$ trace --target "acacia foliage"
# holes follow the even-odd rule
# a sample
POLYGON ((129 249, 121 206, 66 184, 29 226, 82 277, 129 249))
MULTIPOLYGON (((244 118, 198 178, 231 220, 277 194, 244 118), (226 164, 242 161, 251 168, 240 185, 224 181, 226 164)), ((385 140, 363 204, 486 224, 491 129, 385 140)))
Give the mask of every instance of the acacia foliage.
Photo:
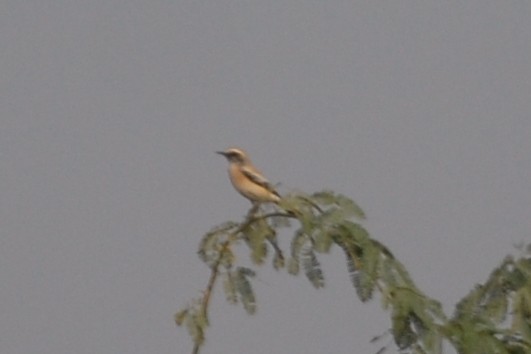
POLYGON ((390 313, 390 331, 397 347, 404 353, 441 353, 443 340, 447 341, 460 353, 467 354, 486 353, 515 354, 531 353, 531 249, 523 250, 519 258, 508 257, 499 267, 494 270, 485 284, 477 286, 457 304, 454 315, 450 318, 445 315, 439 302, 426 296, 414 283, 404 267, 383 244, 371 237, 361 223, 365 217, 363 210, 353 201, 342 195, 327 190, 309 195, 299 193, 285 196, 279 204, 279 210, 266 213, 253 209, 242 223, 228 222, 214 228, 201 239, 198 252, 199 258, 211 268, 211 276, 202 297, 194 301, 175 315, 175 321, 180 326, 185 324, 194 343, 194 353, 198 353, 205 338, 205 331, 208 324, 208 310, 209 300, 217 279, 221 278, 227 302, 241 304, 247 313, 254 314, 257 306, 256 296, 252 287, 252 280, 255 274, 254 270, 237 264, 234 254, 236 247, 243 245, 247 246, 253 266, 263 266, 269 257, 275 269, 279 270, 285 267, 290 274, 297 275, 302 272, 315 288, 322 288, 325 284, 325 276, 320 266, 319 257, 328 253, 333 246, 339 247, 344 253, 350 280, 360 301, 366 302, 372 299, 375 293, 379 293, 383 308, 390 313), (277 242, 277 234, 282 227, 292 232, 289 254, 287 261, 277 242))

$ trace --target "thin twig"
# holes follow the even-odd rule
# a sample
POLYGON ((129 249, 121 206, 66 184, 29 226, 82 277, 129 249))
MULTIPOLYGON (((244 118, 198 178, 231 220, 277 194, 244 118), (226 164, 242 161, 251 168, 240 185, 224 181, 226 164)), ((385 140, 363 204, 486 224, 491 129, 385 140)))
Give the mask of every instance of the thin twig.
MULTIPOLYGON (((211 268, 211 272, 207 286, 203 294, 203 297, 201 301, 201 310, 205 319, 207 324, 209 323, 208 316, 208 308, 214 286, 219 275, 219 268, 224 256, 232 242, 236 240, 236 236, 251 224, 259 220, 262 220, 273 217, 282 217, 297 218, 292 214, 280 212, 273 212, 271 213, 260 216, 248 214, 248 218, 242 223, 232 232, 230 233, 228 238, 222 245, 217 259, 211 268)), ((192 354, 198 354, 202 343, 195 343, 192 354)))
MULTIPOLYGON (((208 312, 207 312, 213 288, 219 274, 219 267, 223 258, 224 254, 227 250, 231 240, 229 239, 223 243, 220 251, 219 256, 214 264, 211 269, 211 274, 205 291, 204 292, 201 304, 201 310, 205 319, 207 324, 209 323, 208 316, 208 312)), ((192 354, 198 354, 200 349, 201 343, 195 343, 192 354)))
POLYGON ((275 212, 274 212, 260 216, 254 216, 242 224, 242 228, 237 231, 239 232, 243 230, 243 229, 251 224, 256 221, 259 220, 275 217, 297 218, 293 213, 275 212))

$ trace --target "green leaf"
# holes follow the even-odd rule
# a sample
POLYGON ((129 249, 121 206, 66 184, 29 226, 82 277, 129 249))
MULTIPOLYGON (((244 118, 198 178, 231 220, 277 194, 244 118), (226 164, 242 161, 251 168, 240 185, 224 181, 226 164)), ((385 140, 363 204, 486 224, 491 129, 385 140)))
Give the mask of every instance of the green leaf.
POLYGON ((369 234, 366 229, 361 226, 360 224, 349 221, 345 221, 338 227, 344 231, 343 234, 350 239, 354 240, 357 244, 368 241, 370 238, 369 234))
POLYGON ((514 264, 518 272, 525 278, 528 285, 531 281, 531 258, 521 258, 514 264))
POLYGON ((256 272, 249 268, 243 267, 238 267, 238 272, 244 276, 247 277, 254 277, 256 276, 256 272))
POLYGON ((352 276, 353 281, 357 294, 359 298, 362 302, 367 302, 372 298, 373 294, 374 286, 375 284, 372 278, 365 271, 361 271, 352 276))
POLYGON ((251 259, 253 263, 258 265, 262 264, 267 256, 267 250, 266 239, 273 231, 270 227, 266 222, 259 222, 249 226, 241 232, 244 234, 244 239, 249 247, 251 251, 251 259))
POLYGON ((328 225, 335 225, 340 223, 344 221, 347 216, 345 214, 343 210, 337 207, 330 207, 324 211, 318 216, 315 219, 314 223, 318 227, 322 228, 328 225))
POLYGON ((248 278, 254 276, 255 274, 253 271, 247 268, 240 267, 234 272, 235 280, 236 290, 240 296, 244 308, 248 314, 254 314, 256 311, 256 302, 254 293, 252 289, 251 284, 248 278))
POLYGON ((353 201, 345 196, 340 194, 336 194, 331 191, 321 191, 314 194, 310 197, 312 201, 321 206, 325 207, 329 207, 334 205, 338 207, 337 209, 341 211, 341 214, 345 220, 346 219, 353 217, 360 219, 365 219, 365 214, 363 210, 353 201))
POLYGON ((215 233, 207 233, 203 238, 200 243, 198 253, 199 256, 202 261, 210 265, 216 260, 219 252, 217 247, 219 243, 219 234, 215 233))
POLYGON ((300 208, 300 204, 301 202, 295 194, 286 194, 288 195, 284 195, 278 204, 279 205, 281 209, 283 209, 287 211, 292 211, 297 210, 300 208))
POLYGON ((220 265, 228 269, 230 269, 233 265, 235 261, 235 256, 231 248, 226 247, 223 250, 220 261, 220 265))
POLYGON ((194 314, 195 315, 190 315, 186 317, 186 325, 189 333, 192 338, 192 339, 196 345, 201 345, 204 341, 204 328, 198 321, 198 317, 194 314))
POLYGON ((343 211, 347 218, 348 217, 355 217, 360 219, 364 219, 367 217, 366 216, 363 210, 352 200, 342 195, 338 194, 336 197, 337 203, 343 211))
POLYGON ((393 334, 395 342, 399 349, 404 350, 408 348, 415 342, 416 338, 414 333, 409 326, 409 325, 402 320, 393 319, 393 334))
POLYGON ((410 325, 410 320, 407 314, 397 310, 396 306, 394 310, 392 317, 392 331, 395 342, 399 349, 403 350, 409 348, 416 340, 416 336, 412 329, 410 325))
MULTIPOLYGON (((358 296, 362 302, 366 302, 372 298, 374 290, 376 286, 376 282, 379 277, 380 252, 369 242, 363 242, 359 247, 363 250, 357 253, 361 254, 361 259, 358 266, 360 270, 354 280, 355 280, 357 284, 356 289, 358 296)), ((352 276, 356 275, 351 273, 352 276)))
POLYGON ((394 259, 390 259, 390 262, 393 268, 395 275, 395 279, 397 282, 399 286, 410 288, 416 290, 416 287, 409 274, 401 263, 397 260, 393 258, 394 259))
POLYGON ((513 319, 512 328, 521 334, 525 340, 531 343, 531 287, 523 288, 516 292, 513 296, 513 319))
POLYGON ((301 261, 307 277, 315 288, 320 288, 324 286, 324 279, 323 274, 318 261, 313 250, 309 247, 307 247, 301 251, 301 261))
POLYGON ((336 203, 336 198, 334 194, 334 192, 326 190, 318 192, 317 192, 311 195, 311 199, 315 202, 320 205, 325 206, 331 205, 336 203))
POLYGON ((295 215, 299 218, 311 218, 316 210, 313 210, 319 208, 311 199, 310 197, 302 193, 293 194, 285 195, 280 202, 279 205, 281 208, 295 215))
POLYGON ((432 327, 432 328, 425 332, 421 338, 424 347, 429 353, 436 354, 442 354, 442 340, 441 336, 436 328, 432 327))
POLYGON ((401 285, 396 274, 394 267, 394 259, 384 258, 381 261, 380 278, 384 284, 388 287, 395 287, 401 285))
POLYGON ((188 315, 189 309, 187 308, 185 309, 180 311, 175 314, 174 319, 177 325, 177 326, 181 326, 185 320, 188 315))
POLYGON ((234 229, 239 225, 233 222, 227 222, 211 229, 208 233, 204 235, 199 245, 198 254, 201 260, 211 266, 216 262, 219 254, 220 248, 224 238, 234 229))
POLYGON ((427 353, 420 345, 416 344, 415 343, 412 347, 412 353, 415 354, 427 354, 427 353))
POLYGON ((202 304, 200 304, 200 307, 195 311, 194 312, 195 319, 198 326, 204 331, 204 330, 208 325, 208 320, 206 316, 206 311, 202 304))
POLYGON ((509 301, 505 294, 501 290, 495 294, 491 297, 487 303, 484 308, 485 313, 494 323, 498 324, 504 321, 506 317, 509 305, 509 301))
POLYGON ((291 242, 291 255, 293 259, 294 257, 298 261, 300 253, 304 245, 309 239, 307 235, 301 230, 303 229, 298 229, 300 230, 297 230, 291 242))
POLYGON ((274 229, 278 229, 284 227, 286 228, 291 226, 290 220, 288 217, 280 216, 270 217, 271 224, 274 229))
POLYGON ((333 240, 344 252, 346 259, 349 277, 361 301, 366 301, 371 297, 372 293, 370 281, 367 274, 362 272, 360 258, 363 250, 355 244, 348 234, 340 234, 342 233, 334 235, 333 240))
POLYGON ((287 270, 289 274, 296 275, 298 275, 300 270, 300 268, 298 258, 295 258, 291 257, 288 262, 288 266, 287 270))
POLYGON ((314 238, 313 236, 314 242, 314 250, 319 253, 329 253, 330 249, 333 244, 333 239, 330 233, 324 230, 320 229, 318 229, 314 234, 314 238))
POLYGON ((264 243, 253 243, 255 244, 251 244, 251 259, 254 264, 259 265, 263 264, 268 253, 267 249, 267 245, 264 243))
POLYGON ((226 272, 224 275, 223 287, 225 292, 226 298, 229 303, 235 304, 238 303, 236 286, 234 278, 231 272, 226 272))
MULTIPOLYGON (((420 337, 424 336, 427 332, 431 323, 426 323, 425 320, 426 320, 425 316, 418 316, 414 310, 409 313, 409 316, 410 322, 418 335, 420 337)), ((419 313, 423 313, 422 309, 420 309, 419 313)), ((416 308, 418 306, 412 305, 416 308)))

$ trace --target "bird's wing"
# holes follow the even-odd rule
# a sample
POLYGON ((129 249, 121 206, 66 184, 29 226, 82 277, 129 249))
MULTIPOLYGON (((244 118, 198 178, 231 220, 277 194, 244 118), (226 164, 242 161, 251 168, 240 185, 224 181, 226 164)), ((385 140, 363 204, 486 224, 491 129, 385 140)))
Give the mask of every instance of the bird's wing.
POLYGON ((255 183, 263 187, 274 194, 278 196, 278 194, 268 180, 261 174, 257 171, 251 168, 247 167, 241 167, 241 172, 254 183, 255 183))

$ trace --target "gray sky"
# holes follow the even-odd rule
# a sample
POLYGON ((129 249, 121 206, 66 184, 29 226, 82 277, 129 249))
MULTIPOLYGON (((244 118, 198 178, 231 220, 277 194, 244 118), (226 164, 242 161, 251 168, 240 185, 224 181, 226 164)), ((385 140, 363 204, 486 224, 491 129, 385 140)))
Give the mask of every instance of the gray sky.
MULTIPOLYGON (((241 220, 250 204, 233 191, 226 175, 226 161, 212 152, 234 145, 245 148, 271 181, 282 183, 281 191, 334 189, 356 200, 369 215, 365 226, 404 263, 421 289, 444 304, 447 311, 511 251, 515 243, 530 241, 531 219, 531 4, 527 1, 248 1, 56 1, 4 1, 0 3, 0 235, 0 352, 13 354, 190 353, 192 345, 184 328, 175 328, 172 315, 200 293, 207 281, 208 269, 196 256, 198 241, 209 228, 226 220, 241 220)), ((389 328, 388 314, 381 309, 378 296, 368 304, 360 304, 349 281, 343 257, 337 249, 321 259, 327 283, 325 289, 314 290, 306 279, 272 271, 269 264, 261 269, 254 284, 259 307, 255 317, 225 302, 223 292, 215 292, 205 353, 347 353, 374 353, 379 347, 368 340, 389 328)), ((290 235, 285 235, 281 246, 288 248, 290 235)))

